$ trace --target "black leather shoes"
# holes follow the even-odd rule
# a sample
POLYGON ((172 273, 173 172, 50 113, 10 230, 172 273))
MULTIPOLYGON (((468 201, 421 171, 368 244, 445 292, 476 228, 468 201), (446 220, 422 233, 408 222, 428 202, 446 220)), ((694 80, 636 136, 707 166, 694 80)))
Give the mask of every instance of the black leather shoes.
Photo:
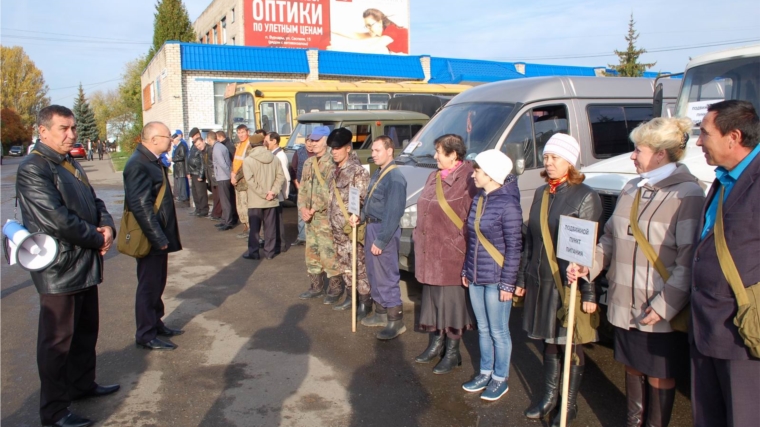
POLYGON ((224 223, 219 223, 221 224, 217 224, 213 225, 217 228, 220 228, 226 226, 224 223))
POLYGON ((161 336, 171 337, 174 336, 181 335, 185 332, 183 330, 175 329, 170 328, 164 325, 158 328, 157 329, 157 334, 161 336))
POLYGON ((93 421, 79 416, 73 413, 68 414, 53 424, 51 425, 46 425, 49 427, 86 427, 92 425, 93 421))
POLYGON ((157 338, 155 338, 147 343, 141 343, 137 342, 136 345, 138 348, 142 348, 150 350, 163 350, 167 351, 176 349, 178 347, 171 342, 163 341, 157 338))
POLYGON ((120 389, 120 384, 113 384, 115 385, 102 386, 98 385, 89 391, 73 400, 78 400, 93 397, 100 397, 108 395, 114 393, 120 389))
POLYGON ((260 256, 258 253, 250 254, 246 253, 242 255, 242 258, 252 260, 260 260, 260 256))
POLYGON ((223 226, 218 228, 218 231, 226 231, 230 230, 234 228, 234 226, 230 225, 223 225, 223 226))

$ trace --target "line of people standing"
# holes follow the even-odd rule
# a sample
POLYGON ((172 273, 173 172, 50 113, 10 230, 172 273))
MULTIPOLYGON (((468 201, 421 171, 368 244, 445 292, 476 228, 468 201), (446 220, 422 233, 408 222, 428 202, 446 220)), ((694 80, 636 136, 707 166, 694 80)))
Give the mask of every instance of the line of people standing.
MULTIPOLYGON (((551 426, 559 426, 560 377, 563 353, 570 352, 567 414, 570 423, 578 417, 577 401, 585 370, 584 344, 595 342, 600 321, 594 278, 606 269, 609 282, 607 318, 615 328, 615 358, 626 367, 627 426, 668 426, 675 397, 675 378, 689 355, 684 317, 689 301, 693 302, 691 340, 693 408, 696 425, 753 425, 759 409, 747 400, 760 382, 760 360, 753 356, 732 322, 738 308, 713 250, 709 268, 697 249, 714 244, 711 231, 717 215, 716 186, 739 182, 744 199, 725 199, 729 209, 753 210, 742 203, 754 181, 758 134, 758 117, 750 104, 732 101, 712 105, 699 139, 708 161, 719 166, 717 180, 705 206, 704 191, 682 160, 692 123, 687 119, 659 118, 640 125, 630 136, 636 147, 631 158, 640 177, 631 181, 624 189, 600 239, 593 268, 576 268, 555 256, 560 215, 600 222, 603 211, 599 195, 582 181, 586 178, 576 169, 581 145, 571 135, 554 134, 546 144, 542 157, 544 185, 536 190, 523 236, 519 190, 510 159, 498 150, 482 151, 472 162, 464 161, 465 145, 457 135, 444 135, 435 141, 438 171, 431 173, 419 197, 415 232, 415 275, 423 287, 420 328, 430 334, 427 348, 415 359, 419 363, 438 362, 432 370, 439 375, 450 372, 462 363, 459 345, 462 333, 477 323, 480 347, 480 371, 461 387, 468 392, 481 392, 481 399, 495 401, 507 393, 512 346, 508 322, 515 295, 523 301, 522 326, 530 338, 542 342, 544 390, 524 413, 529 420, 553 416, 551 426), (572 344, 566 341, 570 281, 580 279, 572 344), (723 307, 715 312, 709 308, 718 304, 703 288, 721 290, 723 307), (699 277, 691 274, 695 267, 710 270, 699 277), (710 339, 722 340, 719 350, 709 346, 710 339), (721 398, 707 398, 712 390, 721 390, 721 398), (657 248, 652 258, 646 246, 657 248)), ((329 150, 341 149, 340 129, 324 137, 327 131, 315 129, 300 180, 299 208, 306 225, 306 257, 312 285, 300 298, 324 297, 325 305, 337 302, 344 286, 335 250, 343 224, 330 228, 330 219, 343 217, 330 203, 332 182, 343 159, 340 152, 327 157, 329 150)), ((380 198, 372 194, 374 184, 392 169, 393 162, 375 154, 384 150, 382 136, 373 145, 373 157, 380 167, 363 193, 361 218, 350 217, 350 224, 367 225, 364 256, 375 312, 359 311, 364 326, 385 326, 378 339, 394 338, 405 330, 397 289, 398 271, 397 256, 380 258, 398 237, 397 214, 405 206, 403 196, 395 200, 391 180, 380 198)), ((746 284, 756 283, 757 258, 744 258, 742 249, 760 243, 760 237, 747 232, 739 239, 734 231, 728 238, 743 245, 731 251, 746 284)))

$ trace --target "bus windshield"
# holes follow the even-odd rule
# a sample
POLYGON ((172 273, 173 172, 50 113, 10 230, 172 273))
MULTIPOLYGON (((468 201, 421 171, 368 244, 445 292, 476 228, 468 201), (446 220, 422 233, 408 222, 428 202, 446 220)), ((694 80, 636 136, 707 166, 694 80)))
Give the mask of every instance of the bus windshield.
POLYGON ((288 141, 286 148, 288 150, 296 150, 305 143, 306 139, 315 127, 320 126, 327 126, 332 131, 337 126, 337 122, 298 122, 288 141))
POLYGON ((463 103, 459 104, 449 104, 438 113, 431 120, 416 136, 403 152, 414 157, 434 156, 435 152, 434 142, 438 137, 448 134, 456 134, 462 137, 467 148, 467 155, 468 159, 487 149, 495 147, 508 123, 508 119, 514 108, 514 104, 502 103, 463 103))
POLYGON ((718 101, 739 99, 751 102, 756 110, 760 110, 760 57, 748 57, 731 59, 699 66, 690 69, 686 71, 680 96, 678 100, 677 111, 678 116, 691 118, 694 122, 694 127, 697 131, 709 105, 718 101))
POLYGON ((227 99, 227 104, 226 109, 228 116, 228 135, 234 143, 239 143, 235 130, 239 125, 243 124, 247 126, 251 132, 256 129, 254 103, 253 95, 246 93, 242 93, 227 99))

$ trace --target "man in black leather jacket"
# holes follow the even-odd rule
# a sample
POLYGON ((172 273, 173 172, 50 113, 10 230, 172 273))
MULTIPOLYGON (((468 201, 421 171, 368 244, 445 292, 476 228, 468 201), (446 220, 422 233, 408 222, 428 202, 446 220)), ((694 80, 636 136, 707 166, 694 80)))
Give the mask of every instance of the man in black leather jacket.
POLYGON ((193 128, 189 134, 192 144, 187 159, 187 177, 190 182, 195 209, 188 214, 203 217, 208 215, 209 208, 208 201, 208 190, 205 177, 205 167, 202 154, 206 144, 202 137, 198 128, 193 128))
POLYGON ((42 424, 66 427, 83 427, 93 422, 70 412, 68 408, 72 400, 85 397, 106 395, 118 390, 120 385, 100 386, 95 382, 96 348, 99 326, 98 286, 103 280, 103 255, 110 249, 115 233, 115 225, 102 200, 98 199, 83 170, 68 154, 76 139, 76 124, 72 111, 65 107, 53 105, 41 110, 38 117, 40 139, 35 148, 34 154, 26 156, 17 171, 16 192, 24 226, 32 233, 39 232, 55 237, 59 246, 59 252, 52 264, 43 270, 31 272, 32 280, 40 296, 40 307, 37 352, 37 362, 41 384, 40 397, 40 415, 42 424))
POLYGON ((182 249, 173 199, 169 191, 165 191, 156 214, 153 209, 162 185, 168 185, 168 179, 166 170, 159 160, 159 156, 170 149, 172 139, 168 128, 160 122, 151 122, 145 125, 141 134, 142 141, 125 165, 123 176, 125 195, 125 203, 134 216, 142 231, 152 245, 149 255, 137 259, 137 268, 138 282, 135 307, 136 321, 136 343, 138 347, 154 350, 173 350, 177 346, 167 340, 158 339, 157 335, 169 337, 182 334, 184 331, 168 328, 161 320, 164 314, 164 305, 161 298, 166 285, 168 262, 168 254, 182 249))
POLYGON ((181 130, 176 130, 174 135, 172 135, 174 148, 171 154, 172 166, 174 181, 174 185, 173 189, 175 199, 180 206, 189 207, 189 187, 188 183, 186 162, 188 153, 188 147, 186 142, 183 138, 183 134, 181 130))

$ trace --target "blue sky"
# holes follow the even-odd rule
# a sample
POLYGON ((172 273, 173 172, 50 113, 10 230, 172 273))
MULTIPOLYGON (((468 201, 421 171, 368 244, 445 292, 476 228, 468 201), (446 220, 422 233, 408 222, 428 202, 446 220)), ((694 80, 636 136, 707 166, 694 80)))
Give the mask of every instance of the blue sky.
MULTIPOLYGON (((760 27, 756 24, 760 11, 760 0, 705 1, 701 0, 574 1, 556 0, 552 2, 479 0, 411 0, 411 53, 447 57, 590 66, 604 66, 618 61, 611 51, 624 48, 629 16, 632 11, 640 37, 637 44, 653 52, 644 55, 643 61, 656 63, 655 71, 682 71, 691 56, 748 44, 734 42, 752 40, 760 44, 760 27)), ((125 63, 148 50, 152 40, 154 0, 107 1, 101 0, 56 1, 50 0, 7 0, 2 3, 0 22, 0 38, 4 46, 21 45, 41 70, 50 89, 49 95, 54 103, 72 106, 79 82, 83 84, 86 92, 116 88, 125 63)), ((185 0, 192 21, 199 16, 211 0, 185 0)))

